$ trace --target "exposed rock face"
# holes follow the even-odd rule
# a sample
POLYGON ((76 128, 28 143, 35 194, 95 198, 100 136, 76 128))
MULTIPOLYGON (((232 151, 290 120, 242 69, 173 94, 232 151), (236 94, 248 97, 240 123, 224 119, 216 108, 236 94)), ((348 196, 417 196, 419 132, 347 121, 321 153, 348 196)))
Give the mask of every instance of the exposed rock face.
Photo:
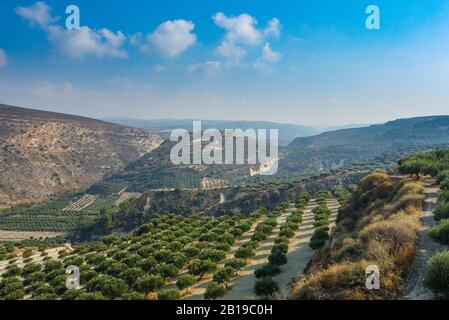
POLYGON ((83 188, 99 180, 106 174, 121 167, 158 147, 162 141, 160 137, 142 129, 121 126, 87 118, 0 105, 0 206, 25 201, 37 201, 68 190, 83 188))

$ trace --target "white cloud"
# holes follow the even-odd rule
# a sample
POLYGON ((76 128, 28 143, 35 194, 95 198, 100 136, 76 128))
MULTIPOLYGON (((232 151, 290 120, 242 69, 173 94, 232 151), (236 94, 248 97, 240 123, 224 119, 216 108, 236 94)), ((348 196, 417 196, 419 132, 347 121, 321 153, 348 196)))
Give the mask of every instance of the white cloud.
POLYGON ((258 21, 253 17, 244 13, 237 16, 233 16, 229 17, 221 12, 219 12, 213 16, 215 24, 226 31, 225 36, 221 43, 216 50, 217 54, 228 59, 238 61, 245 56, 247 52, 245 47, 255 47, 260 45, 268 37, 279 37, 281 27, 280 22, 276 17, 270 20, 266 29, 258 29, 257 27, 258 21))
POLYGON ((148 40, 152 45, 156 49, 166 56, 172 58, 178 56, 183 52, 196 43, 197 39, 196 35, 193 32, 195 26, 192 22, 181 19, 177 20, 167 21, 159 25, 153 33, 148 36, 148 40))
POLYGON ((179 20, 167 21, 161 24, 151 33, 145 36, 140 32, 130 36, 130 43, 146 53, 154 50, 158 51, 167 57, 172 58, 177 57, 190 47, 196 43, 197 37, 193 31, 195 27, 193 22, 182 19, 177 19, 179 20))
POLYGON ((27 7, 22 7, 20 6, 16 8, 15 12, 24 19, 28 21, 32 26, 37 25, 41 27, 45 27, 59 20, 59 17, 51 17, 51 8, 46 3, 42 1, 37 1, 34 5, 27 7))
POLYGON ((217 54, 218 54, 223 57, 236 61, 238 61, 243 58, 246 54, 247 53, 245 49, 241 47, 236 45, 230 41, 224 40, 216 50, 217 54))
POLYGON ((220 11, 213 18, 215 24, 221 28, 225 29, 227 33, 225 37, 228 42, 234 43, 247 44, 254 45, 260 42, 262 36, 259 30, 256 30, 257 20, 251 16, 247 14, 241 14, 236 17, 228 17, 220 11))
POLYGON ((100 58, 108 56, 118 58, 128 58, 127 52, 122 47, 126 42, 126 38, 121 31, 115 33, 107 29, 93 30, 86 26, 81 27, 79 30, 67 30, 59 26, 52 26, 47 27, 47 33, 49 40, 57 49, 71 58, 80 59, 91 54, 100 58))
POLYGON ((213 76, 219 72, 221 72, 220 71, 222 67, 221 62, 217 61, 209 61, 199 64, 193 64, 188 66, 187 70, 191 73, 201 72, 202 73, 207 77, 209 77, 213 76))
POLYGON ((0 48, 0 67, 5 67, 8 63, 7 55, 6 54, 4 50, 0 48))
POLYGON ((271 47, 269 43, 266 43, 263 48, 262 51, 262 59, 269 62, 277 62, 281 60, 282 56, 282 55, 280 52, 274 51, 271 49, 271 47))
POLYGON ((281 25, 279 19, 275 18, 272 18, 268 23, 268 25, 266 29, 264 30, 264 34, 267 36, 271 36, 276 37, 276 38, 280 36, 281 29, 281 25))
POLYGON ((127 40, 121 31, 115 33, 107 29, 93 30, 87 26, 83 26, 78 30, 68 30, 58 25, 54 24, 58 19, 51 16, 51 8, 44 3, 40 1, 29 7, 17 7, 16 13, 31 24, 40 26, 47 35, 50 42, 62 53, 71 58, 80 59, 86 56, 91 55, 101 58, 104 57, 126 58, 128 56, 126 51, 122 48, 127 40))

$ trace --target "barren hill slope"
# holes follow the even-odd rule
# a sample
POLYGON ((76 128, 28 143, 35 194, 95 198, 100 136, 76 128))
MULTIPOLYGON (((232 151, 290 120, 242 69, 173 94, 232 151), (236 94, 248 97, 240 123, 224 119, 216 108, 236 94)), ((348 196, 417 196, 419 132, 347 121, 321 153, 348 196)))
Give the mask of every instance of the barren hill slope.
POLYGON ((83 188, 100 179, 107 173, 117 169, 158 147, 162 139, 146 130, 122 126, 88 118, 9 106, 0 105, 0 207, 8 204, 26 201, 36 201, 72 189, 83 188))

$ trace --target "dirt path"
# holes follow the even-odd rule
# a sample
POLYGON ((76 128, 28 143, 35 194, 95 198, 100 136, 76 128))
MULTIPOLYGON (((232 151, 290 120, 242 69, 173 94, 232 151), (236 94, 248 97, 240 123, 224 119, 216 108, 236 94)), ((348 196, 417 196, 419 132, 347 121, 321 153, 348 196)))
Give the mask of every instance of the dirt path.
POLYGON ((444 250, 447 250, 447 246, 441 245, 430 238, 428 231, 438 224, 434 219, 433 210, 436 208, 438 188, 427 183, 423 183, 426 197, 423 210, 420 218, 422 223, 422 227, 419 231, 419 241, 418 250, 414 261, 412 265, 412 270, 406 281, 404 288, 404 296, 400 299, 405 300, 429 300, 433 299, 433 294, 429 289, 425 288, 423 283, 426 270, 427 261, 434 255, 444 250))
POLYGON ((42 239, 53 238, 65 235, 65 233, 63 232, 51 232, 17 231, 12 231, 0 230, 0 241, 19 241, 31 239, 37 239, 44 238, 42 239))

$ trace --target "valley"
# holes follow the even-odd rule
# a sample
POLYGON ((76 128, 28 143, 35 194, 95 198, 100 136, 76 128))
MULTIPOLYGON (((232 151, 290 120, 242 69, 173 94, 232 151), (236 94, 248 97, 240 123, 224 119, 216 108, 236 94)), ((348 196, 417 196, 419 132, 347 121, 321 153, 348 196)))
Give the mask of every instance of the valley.
POLYGON ((430 117, 395 121, 383 125, 339 130, 297 139, 280 150, 279 174, 271 177, 252 176, 257 167, 250 165, 175 165, 169 161, 169 153, 174 144, 147 130, 109 124, 95 120, 2 106, 2 163, 18 163, 38 173, 26 184, 19 181, 29 173, 2 169, 1 189, 6 200, 0 213, 0 299, 13 300, 130 300, 367 299, 431 298, 438 294, 430 282, 426 263, 446 247, 432 244, 430 238, 445 242, 447 151, 439 148, 447 139, 448 117, 430 117), (364 289, 364 269, 371 264, 382 265, 382 290, 370 292, 364 289), (76 290, 65 288, 67 266, 76 266, 81 270, 80 288, 76 290), (425 211, 427 190, 433 190, 432 199, 439 207, 425 211), (438 209, 443 215, 441 224, 427 222, 438 209), (438 129, 438 136, 429 132, 429 126, 438 129), (85 162, 71 166, 80 158, 85 162), (35 179, 41 187, 35 188, 35 179), (54 178, 46 180, 44 174, 54 178))

